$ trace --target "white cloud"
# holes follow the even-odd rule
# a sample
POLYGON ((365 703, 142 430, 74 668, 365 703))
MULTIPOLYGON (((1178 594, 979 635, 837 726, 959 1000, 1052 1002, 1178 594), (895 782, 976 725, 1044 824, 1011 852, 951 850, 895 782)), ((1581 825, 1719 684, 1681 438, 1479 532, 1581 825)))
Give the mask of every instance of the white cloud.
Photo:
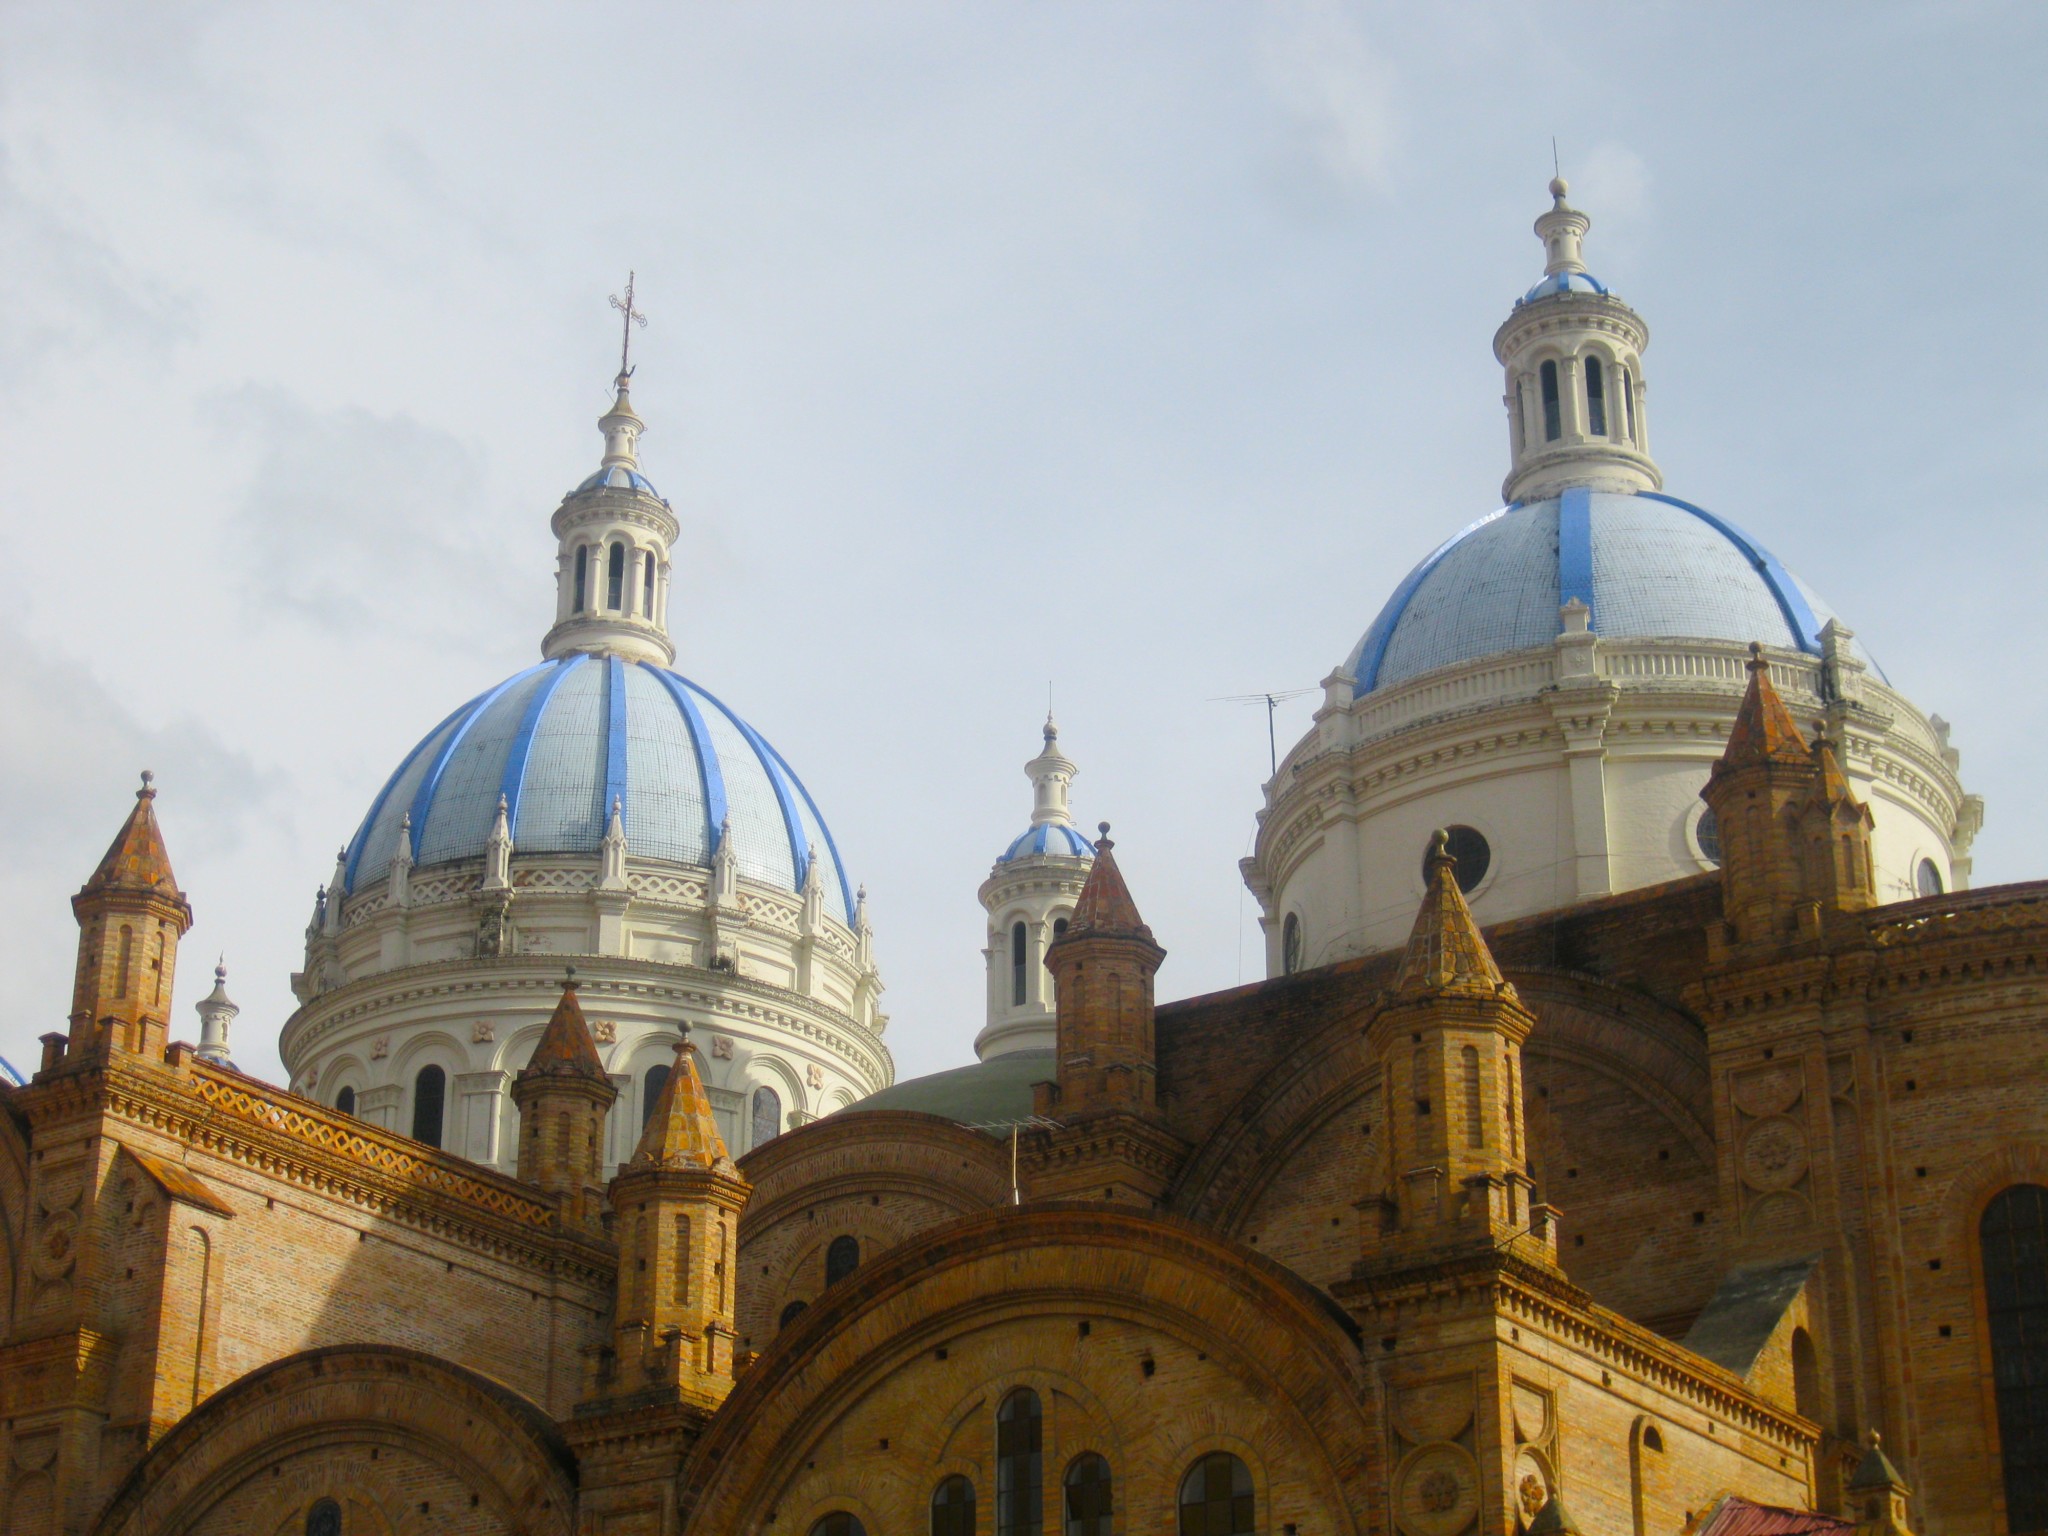
POLYGON ((1275 11, 1279 22, 1264 38, 1266 71, 1273 90, 1292 115, 1309 153, 1325 176, 1350 192, 1380 193, 1389 187, 1400 136, 1396 74, 1386 59, 1372 46, 1353 11, 1336 0, 1300 0, 1275 11))

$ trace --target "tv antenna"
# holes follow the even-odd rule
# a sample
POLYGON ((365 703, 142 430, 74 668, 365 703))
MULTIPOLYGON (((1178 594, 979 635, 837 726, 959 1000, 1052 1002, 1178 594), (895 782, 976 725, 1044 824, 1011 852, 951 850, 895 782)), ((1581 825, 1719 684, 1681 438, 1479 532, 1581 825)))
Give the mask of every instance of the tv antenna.
POLYGON ((1247 705, 1264 703, 1268 714, 1270 773, 1277 774, 1277 741, 1274 718, 1278 703, 1313 693, 1316 689, 1304 688, 1211 698, 1210 702, 1225 702, 1247 705))

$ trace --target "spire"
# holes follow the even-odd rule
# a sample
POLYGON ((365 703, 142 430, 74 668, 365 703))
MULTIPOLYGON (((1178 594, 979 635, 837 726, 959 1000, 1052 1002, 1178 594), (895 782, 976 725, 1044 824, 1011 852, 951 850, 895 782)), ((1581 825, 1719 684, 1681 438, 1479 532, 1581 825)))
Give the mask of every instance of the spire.
POLYGON ((1447 994, 1484 997, 1515 995, 1495 963, 1455 879, 1455 859, 1448 851, 1448 832, 1438 829, 1427 862, 1425 895, 1412 930, 1394 990, 1401 999, 1447 994))
POLYGON ((605 834, 601 843, 601 855, 602 867, 600 888, 610 890, 624 890, 630 888, 625 866, 627 841, 623 826, 621 797, 614 795, 605 834))
POLYGON ((488 890, 510 889, 510 865, 513 843, 509 826, 507 797, 500 793, 492 826, 485 843, 482 888, 488 890))
POLYGON ((200 1040, 195 1054, 201 1059, 217 1065, 232 1066, 229 1038, 230 1028, 239 1011, 238 1006, 227 996, 225 985, 227 975, 223 955, 217 964, 214 974, 214 987, 210 994, 194 1006, 201 1020, 200 1040))
POLYGON ((1856 1536, 1910 1536, 1908 1502, 1911 1492, 1902 1475, 1883 1450, 1878 1432, 1873 1429, 1869 1435, 1869 1447, 1847 1485, 1857 1519, 1856 1536))
POLYGON ((1763 657, 1761 643, 1751 642, 1748 666, 1749 682, 1725 749, 1713 770, 1715 776, 1742 766, 1770 762, 1806 764, 1810 755, 1805 738, 1769 678, 1769 664, 1763 657))
POLYGON ((159 891, 174 898, 181 899, 152 806, 156 796, 153 772, 143 769, 135 805, 100 862, 81 890, 80 895, 118 889, 125 891, 159 891))
POLYGON ((1591 219, 1566 201, 1567 183, 1559 176, 1549 183, 1552 205, 1535 220, 1534 230, 1544 247, 1544 275, 1516 303, 1494 338, 1494 354, 1505 370, 1505 397, 1510 427, 1511 470, 1502 487, 1509 502, 1545 499, 1572 488, 1623 494, 1659 490, 1663 477, 1649 453, 1642 355, 1648 344, 1648 326, 1587 269, 1582 247, 1591 219))
POLYGON ((1040 753, 1025 765, 1025 771, 1034 788, 1034 805, 1031 820, 1033 826, 1052 824, 1073 826, 1069 805, 1069 788, 1078 767, 1058 749, 1058 727, 1049 712, 1042 729, 1043 746, 1040 753))
POLYGON ((347 891, 347 850, 344 846, 338 849, 333 873, 326 888, 328 897, 324 912, 324 932, 331 937, 342 932, 347 891))
POLYGON ((731 1168, 731 1159, 719 1133, 709 1099, 695 1065, 695 1052, 686 1031, 676 1043, 676 1060, 630 1161, 622 1172, 659 1168, 731 1168))
POLYGON ((1904 1479, 1883 1449, 1879 1432, 1874 1429, 1869 1432, 1867 1449, 1861 1459, 1848 1485, 1852 1492, 1897 1488, 1903 1491, 1906 1487, 1904 1479))
POLYGON ((1094 935, 1138 937, 1151 944, 1154 937, 1137 910, 1113 854, 1114 844, 1109 836, 1110 823, 1100 822, 1095 858, 1075 908, 1066 936, 1069 940, 1094 935))
POLYGON ((614 381, 615 399, 611 409, 600 418, 598 423, 605 438, 605 452, 601 462, 605 468, 622 467, 631 470, 638 470, 637 439, 646 427, 633 408, 629 393, 629 375, 623 371, 614 381))
POLYGON ((572 966, 568 971, 561 996, 526 1066, 519 1072, 519 1082, 538 1077, 578 1077, 609 1082, 592 1033, 580 1007, 576 974, 572 966))

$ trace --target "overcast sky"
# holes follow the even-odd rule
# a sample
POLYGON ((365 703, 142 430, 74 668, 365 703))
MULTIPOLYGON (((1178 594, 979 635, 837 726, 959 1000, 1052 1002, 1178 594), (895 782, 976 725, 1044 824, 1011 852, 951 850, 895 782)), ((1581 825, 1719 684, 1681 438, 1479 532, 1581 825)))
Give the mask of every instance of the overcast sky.
MULTIPOLYGON (((684 520, 672 609, 681 670, 735 705, 802 774, 871 900, 901 1076, 965 1061, 982 1016, 980 879, 1029 814, 1024 776, 1051 682, 1083 822, 1112 819, 1132 891, 1168 951, 1161 996, 1207 991, 1261 974, 1254 907, 1238 882, 1268 757, 1261 713, 1216 697, 1315 684, 1338 663, 1413 561, 1496 502, 1508 451, 1490 335, 1542 264, 1533 235, 1556 134, 1595 270, 1648 319, 1654 439, 1669 489, 1743 524, 1829 600, 1914 701, 1953 720, 1967 786, 1988 798, 1979 884, 2044 875, 2042 537, 2048 10, 2034 4, 1355 7, 1320 4, 113 5, 0 3, 0 1053, 32 1069, 38 1034, 64 1028, 75 930, 68 907, 152 767, 171 856, 199 916, 183 953, 174 1030, 190 1037, 215 953, 228 954, 243 1066, 269 1076, 315 888, 401 755, 453 706, 533 660, 552 611, 550 511, 596 463, 618 336, 605 298, 638 269, 643 463, 684 520)), ((1307 726, 1308 699, 1282 711, 1283 742, 1307 726)))

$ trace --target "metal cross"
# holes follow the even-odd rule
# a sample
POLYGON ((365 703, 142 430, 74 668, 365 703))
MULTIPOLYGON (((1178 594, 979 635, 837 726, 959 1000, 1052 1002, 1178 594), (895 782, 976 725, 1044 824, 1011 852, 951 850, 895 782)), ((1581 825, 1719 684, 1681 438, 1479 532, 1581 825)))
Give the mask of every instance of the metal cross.
POLYGON ((629 365, 630 342, 633 324, 646 327, 647 317, 634 307, 635 274, 629 270, 629 278, 623 303, 617 295, 610 296, 610 305, 622 313, 622 345, 620 377, 630 377, 632 371, 629 365))

